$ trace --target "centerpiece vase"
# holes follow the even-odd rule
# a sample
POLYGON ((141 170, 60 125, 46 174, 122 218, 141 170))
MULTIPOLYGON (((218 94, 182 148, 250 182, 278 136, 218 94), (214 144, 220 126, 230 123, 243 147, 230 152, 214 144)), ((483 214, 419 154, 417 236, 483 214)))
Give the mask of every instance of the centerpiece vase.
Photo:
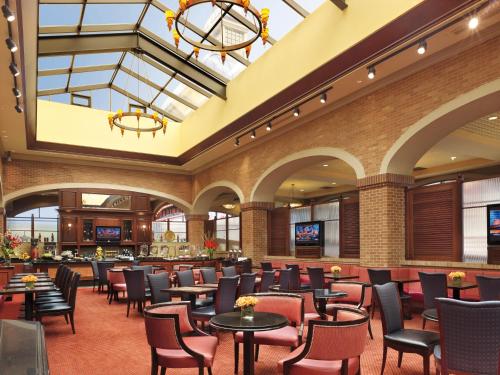
POLYGON ((452 280, 452 284, 456 286, 460 286, 462 283, 462 279, 460 278, 455 278, 452 280))
POLYGON ((33 289, 35 285, 35 282, 27 282, 26 284, 26 288, 31 289, 33 289))
POLYGON ((253 320, 254 316, 254 307, 252 306, 249 306, 241 308, 241 318, 247 320, 253 320))
POLYGON ((340 276, 340 272, 338 271, 334 271, 333 273, 333 277, 336 278, 338 278, 340 276))

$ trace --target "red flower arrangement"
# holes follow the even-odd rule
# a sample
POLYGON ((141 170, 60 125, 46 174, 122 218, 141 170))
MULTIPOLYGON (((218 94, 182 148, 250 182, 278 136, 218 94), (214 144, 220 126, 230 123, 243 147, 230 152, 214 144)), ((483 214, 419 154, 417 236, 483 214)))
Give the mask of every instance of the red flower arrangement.
POLYGON ((217 242, 211 233, 207 233, 203 235, 203 244, 205 251, 209 256, 212 259, 213 255, 218 247, 219 246, 217 242))
POLYGON ((4 233, 6 234, 0 235, 0 246, 3 257, 6 259, 10 258, 14 253, 14 249, 21 245, 22 244, 22 240, 20 237, 9 232, 4 233))

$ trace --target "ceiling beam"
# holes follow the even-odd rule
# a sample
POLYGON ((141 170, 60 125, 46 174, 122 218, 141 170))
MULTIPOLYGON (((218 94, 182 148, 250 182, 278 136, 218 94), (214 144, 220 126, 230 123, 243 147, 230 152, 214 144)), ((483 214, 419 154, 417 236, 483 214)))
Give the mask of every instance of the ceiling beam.
POLYGON ((87 35, 79 35, 40 36, 38 42, 38 56, 63 55, 74 54, 97 53, 117 51, 128 51, 136 49, 140 49, 147 55, 181 75, 183 75, 204 89, 224 99, 226 98, 226 90, 225 83, 216 78, 204 71, 201 67, 186 61, 179 55, 158 43, 140 34, 134 33, 129 33, 125 34, 87 35))
MULTIPOLYGON (((109 64, 107 65, 84 66, 78 67, 73 67, 71 71, 73 73, 82 73, 100 71, 113 70, 117 68, 117 64, 109 64)), ((38 70, 38 77, 44 76, 48 76, 66 74, 70 74, 70 67, 66 68, 62 68, 45 70, 38 70)))
POLYGON ((309 12, 294 0, 283 0, 283 2, 289 6, 291 8, 297 13, 304 18, 308 16, 309 14, 309 12))
POLYGON ((337 6, 340 10, 345 10, 348 6, 345 2, 345 0, 331 0, 331 2, 337 6))
POLYGON ((106 83, 96 84, 93 85, 77 86, 66 88, 65 87, 61 88, 42 90, 37 91, 37 96, 47 96, 60 94, 76 92, 85 91, 89 91, 109 88, 109 84, 107 81, 106 83))

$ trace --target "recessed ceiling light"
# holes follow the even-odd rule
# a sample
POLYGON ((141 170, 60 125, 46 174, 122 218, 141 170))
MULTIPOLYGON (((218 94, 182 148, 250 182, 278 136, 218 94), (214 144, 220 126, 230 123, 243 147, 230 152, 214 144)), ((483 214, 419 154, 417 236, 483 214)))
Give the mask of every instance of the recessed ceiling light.
POLYGON ((306 191, 304 189, 300 189, 301 193, 302 192, 306 191))
POLYGON ((323 104, 325 104, 327 100, 327 96, 326 92, 324 93, 322 93, 320 98, 320 102, 323 104))
POLYGON ((297 117, 300 115, 300 111, 299 107, 295 107, 297 108, 294 108, 293 113, 294 116, 297 117))
POLYGON ((498 118, 498 116, 494 115, 495 116, 491 116, 487 119, 491 121, 499 119, 498 118))
POLYGON ((333 185, 334 185, 338 184, 335 182, 330 183, 333 185))
POLYGON ((417 51, 417 53, 421 55, 425 54, 425 53, 427 49, 427 44, 425 40, 422 40, 419 44, 417 51))
POLYGON ((364 81, 361 80, 357 80, 357 83, 360 84, 364 81))
POLYGON ((469 19, 468 25, 469 29, 473 30, 477 28, 479 24, 479 20, 478 17, 475 16, 469 19))
POLYGON ((252 130, 251 134, 251 138, 254 139, 256 138, 256 131, 255 130, 256 129, 252 130))
POLYGON ((457 159, 457 157, 456 156, 452 156, 449 158, 453 161, 457 159))
POLYGON ((375 72, 376 74, 375 68, 376 67, 372 66, 368 68, 368 78, 371 80, 375 78, 375 72))
POLYGON ((323 167, 328 167, 330 165, 326 164, 323 164, 323 167))

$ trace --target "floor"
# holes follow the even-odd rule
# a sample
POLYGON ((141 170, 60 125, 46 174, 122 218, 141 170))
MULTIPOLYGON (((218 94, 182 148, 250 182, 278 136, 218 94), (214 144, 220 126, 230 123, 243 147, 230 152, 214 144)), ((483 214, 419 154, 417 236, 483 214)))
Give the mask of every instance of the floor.
MULTIPOLYGON (((131 311, 130 317, 126 318, 126 304, 115 302, 108 306, 105 295, 94 293, 91 288, 80 288, 78 292, 76 314, 76 335, 72 335, 70 326, 66 325, 63 317, 52 317, 44 318, 44 323, 51 375, 134 375, 150 373, 150 350, 146 340, 143 319, 136 311, 131 311)), ((377 313, 372 323, 375 339, 371 341, 367 335, 366 348, 362 358, 362 375, 379 375, 382 351, 381 324, 377 313)), ((231 334, 222 334, 213 369, 213 375, 233 375, 233 347, 231 334)), ((422 364, 421 357, 411 354, 405 354, 402 369, 397 368, 397 352, 389 350, 387 365, 384 374, 400 374, 411 375, 422 374, 422 364)), ((287 354, 288 348, 273 348, 265 346, 261 348, 259 361, 256 365, 256 374, 277 374, 276 362, 287 354)), ((0 306, 0 319, 13 319, 17 317, 22 297, 16 297, 12 302, 3 302, 0 306)), ((413 320, 405 322, 407 328, 421 328, 421 317, 414 313, 413 320)), ((166 374, 197 374, 197 370, 168 370, 166 374)), ((433 322, 427 324, 427 329, 437 329, 433 322)), ((432 359, 431 361, 431 373, 435 373, 432 359)))

